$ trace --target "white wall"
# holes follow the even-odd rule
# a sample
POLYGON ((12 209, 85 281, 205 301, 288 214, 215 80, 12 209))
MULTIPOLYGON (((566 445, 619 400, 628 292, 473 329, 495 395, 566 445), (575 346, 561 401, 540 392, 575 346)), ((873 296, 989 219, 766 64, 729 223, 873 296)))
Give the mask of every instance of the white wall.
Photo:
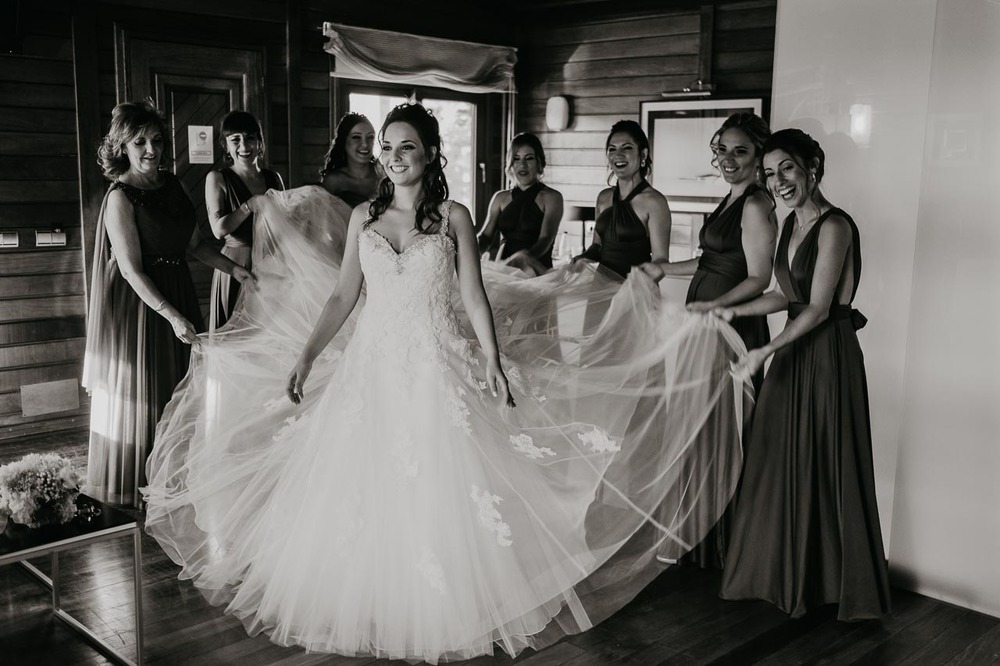
POLYGON ((895 582, 930 595, 1000 616, 1000 363, 992 353, 1000 334, 1000 218, 1000 57, 1000 3, 994 0, 779 0, 775 51, 772 128, 800 126, 821 142, 828 156, 824 190, 831 200, 853 214, 861 230, 864 270, 856 304, 871 320, 859 334, 866 358, 872 411, 875 467, 882 526, 895 582))
POLYGON ((1000 616, 1000 357, 996 354, 1000 333, 1000 3, 983 0, 940 0, 937 11, 919 213, 906 362, 906 381, 890 557, 898 582, 925 594, 1000 616))
POLYGON ((859 332, 869 380, 878 504, 885 543, 889 550, 898 442, 903 408, 904 371, 926 119, 936 0, 780 0, 778 5, 771 118, 772 130, 796 126, 810 133, 823 147, 828 158, 822 188, 829 199, 852 215, 860 228, 863 258, 862 278, 855 304, 869 319, 869 325, 859 332), (861 121, 866 105, 870 110, 869 132, 856 120, 852 138, 852 109, 861 121))

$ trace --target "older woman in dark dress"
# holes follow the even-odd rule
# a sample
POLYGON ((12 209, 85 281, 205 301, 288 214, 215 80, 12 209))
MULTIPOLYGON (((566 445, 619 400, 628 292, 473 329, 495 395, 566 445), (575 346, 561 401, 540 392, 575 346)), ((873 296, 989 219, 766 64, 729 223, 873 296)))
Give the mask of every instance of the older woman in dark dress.
POLYGON ((164 150, 169 133, 164 118, 148 103, 123 103, 114 108, 110 130, 99 150, 99 162, 111 185, 103 203, 97 227, 83 383, 92 396, 89 450, 86 491, 94 497, 117 504, 136 505, 139 499, 137 488, 144 484, 146 459, 152 446, 157 421, 188 366, 190 347, 204 326, 187 261, 187 254, 228 273, 242 284, 253 284, 252 274, 208 245, 197 231, 194 206, 177 177, 163 168, 164 150))

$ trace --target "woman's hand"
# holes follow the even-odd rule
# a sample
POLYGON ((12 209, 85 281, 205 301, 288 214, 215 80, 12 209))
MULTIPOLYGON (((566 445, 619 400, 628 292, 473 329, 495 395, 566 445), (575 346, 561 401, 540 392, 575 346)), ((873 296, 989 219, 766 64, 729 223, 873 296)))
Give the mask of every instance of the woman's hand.
POLYGON ((743 382, 749 383, 752 377, 763 365, 769 353, 763 348, 751 349, 745 356, 733 363, 731 371, 734 377, 743 382))
POLYGON ((512 408, 516 406, 515 402, 510 392, 509 388, 508 381, 498 361, 488 361, 486 371, 486 382, 494 397, 499 397, 501 403, 508 407, 512 408))
MULTIPOLYGON (((706 312, 716 312, 720 310, 724 310, 727 308, 720 308, 710 301, 696 302, 698 301, 687 304, 686 309, 691 312, 705 313, 706 312)), ((732 317, 731 317, 725 321, 730 321, 732 317)))
POLYGON ((655 282, 658 283, 667 275, 661 265, 654 261, 650 261, 644 263, 639 266, 640 270, 655 282))
POLYGON ((508 266, 518 269, 532 276, 537 276, 546 272, 546 268, 526 250, 520 250, 509 257, 504 263, 508 266))
POLYGON ((197 339, 197 333, 192 325, 187 319, 179 315, 172 317, 168 320, 172 327, 175 335, 178 339, 187 344, 193 344, 197 339))
POLYGON ((300 358, 288 376, 288 380, 286 386, 286 394, 292 403, 299 404, 304 397, 303 388, 304 383, 311 371, 312 361, 306 361, 300 358))
POLYGON ((728 323, 732 322, 735 316, 734 308, 728 307, 719 307, 712 310, 712 314, 718 317, 724 321, 728 323))
POLYGON ((244 289, 248 289, 251 293, 255 293, 258 291, 257 280, 256 276, 244 267, 237 265, 232 272, 232 277, 238 281, 244 289))

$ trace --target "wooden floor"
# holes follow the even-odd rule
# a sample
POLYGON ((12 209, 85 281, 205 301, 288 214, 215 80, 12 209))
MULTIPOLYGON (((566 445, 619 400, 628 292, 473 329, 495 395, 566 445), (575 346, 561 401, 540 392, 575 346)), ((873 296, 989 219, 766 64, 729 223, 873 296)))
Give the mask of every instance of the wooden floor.
MULTIPOLYGON (((671 567, 621 612, 596 628, 537 653, 527 652, 514 661, 503 655, 464 662, 477 665, 514 663, 534 666, 628 664, 950 664, 1000 664, 1000 620, 904 591, 894 590, 894 613, 881 621, 846 623, 835 621, 833 608, 794 622, 764 602, 726 602, 716 598, 720 574, 686 567, 671 567)), ((176 580, 177 568, 148 536, 143 541, 143 582, 147 663, 177 665, 293 665, 316 664, 352 666, 391 663, 384 660, 307 654, 300 649, 274 646, 264 636, 248 637, 240 622, 207 603, 190 584, 176 580)), ((7 666, 49 664, 104 664, 111 663, 51 616, 47 592, 18 566, 0 567, 0 664, 7 666)), ((104 638, 130 654, 134 644, 130 542, 121 540, 96 544, 61 558, 65 606, 104 638)), ((0 442, 0 465, 29 451, 56 450, 83 463, 86 452, 85 435, 47 437, 13 445, 0 442)), ((47 562, 39 559, 35 564, 46 569, 47 562)))

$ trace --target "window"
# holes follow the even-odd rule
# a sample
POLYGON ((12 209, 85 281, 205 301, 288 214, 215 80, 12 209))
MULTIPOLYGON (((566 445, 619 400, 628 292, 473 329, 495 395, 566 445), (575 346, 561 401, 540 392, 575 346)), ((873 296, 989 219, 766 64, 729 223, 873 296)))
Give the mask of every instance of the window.
POLYGON ((430 110, 439 121, 442 137, 442 151, 447 161, 445 169, 451 198, 467 206, 475 218, 484 217, 488 193, 484 191, 485 165, 480 157, 483 139, 479 134, 484 96, 431 88, 411 88, 386 84, 373 84, 342 79, 338 84, 342 91, 341 99, 346 102, 341 109, 366 115, 378 131, 384 118, 393 107, 409 100, 418 101, 430 110))

